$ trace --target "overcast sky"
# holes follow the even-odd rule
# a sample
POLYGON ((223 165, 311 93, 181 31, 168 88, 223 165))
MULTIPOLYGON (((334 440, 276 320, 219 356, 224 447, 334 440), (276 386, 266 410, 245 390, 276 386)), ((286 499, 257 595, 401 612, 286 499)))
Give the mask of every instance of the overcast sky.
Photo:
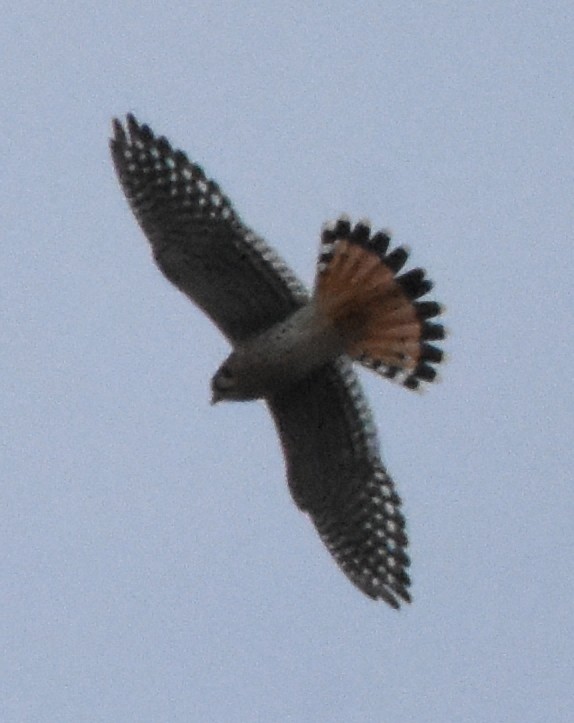
POLYGON ((280 721, 389 722, 572 721, 574 703, 573 354, 574 8, 571 2, 335 2, 331 3, 153 2, 24 2, 3 10, 0 32, 1 233, 0 456, 0 718, 4 723, 110 721, 280 721), (320 224, 342 212, 393 229, 395 242, 411 246, 413 263, 426 267, 447 310, 449 357, 440 384, 421 397, 362 373, 380 430, 384 457, 405 502, 411 545, 414 603, 398 612, 364 597, 345 579, 289 496, 279 444, 264 404, 209 406, 209 378, 229 349, 215 328, 159 274, 117 183, 107 149, 111 117, 129 111, 190 154, 224 188, 245 222, 273 243, 307 283, 312 283, 320 224))

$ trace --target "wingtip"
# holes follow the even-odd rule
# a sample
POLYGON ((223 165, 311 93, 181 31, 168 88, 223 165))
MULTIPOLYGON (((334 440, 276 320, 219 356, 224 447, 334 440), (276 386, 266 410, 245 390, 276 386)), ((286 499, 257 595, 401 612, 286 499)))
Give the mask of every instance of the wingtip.
POLYGON ((382 601, 386 603, 392 608, 396 610, 400 610, 402 605, 412 603, 412 596, 405 586, 398 583, 388 584, 382 583, 371 590, 364 590, 365 593, 377 601, 382 601))
POLYGON ((137 120, 134 114, 130 112, 128 112, 125 117, 125 121, 116 116, 112 117, 112 128, 114 136, 114 140, 120 141, 126 141, 129 135, 131 140, 141 133, 143 126, 137 120))
POLYGON ((130 132, 133 132, 137 133, 139 129, 139 124, 133 113, 130 112, 126 114, 126 120, 127 126, 130 132))
POLYGON ((117 117, 112 117, 112 136, 110 140, 111 144, 126 142, 126 135, 125 130, 121 122, 117 117))

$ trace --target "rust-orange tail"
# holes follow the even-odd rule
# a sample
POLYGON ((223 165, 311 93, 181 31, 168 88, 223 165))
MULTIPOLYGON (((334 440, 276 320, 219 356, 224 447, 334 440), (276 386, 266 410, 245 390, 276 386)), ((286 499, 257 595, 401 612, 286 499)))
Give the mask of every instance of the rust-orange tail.
POLYGON ((436 377, 435 365, 443 359, 443 351, 428 341, 444 339, 444 326, 427 321, 442 314, 442 307, 434 301, 418 301, 433 288, 420 267, 397 276, 408 258, 408 251, 400 246, 389 252, 390 236, 382 231, 371 235, 370 227, 364 222, 357 223, 353 228, 344 216, 333 225, 325 227, 322 234, 314 296, 316 302, 342 335, 348 355, 362 364, 386 377, 397 379, 408 388, 417 389, 422 382, 432 382, 436 377))

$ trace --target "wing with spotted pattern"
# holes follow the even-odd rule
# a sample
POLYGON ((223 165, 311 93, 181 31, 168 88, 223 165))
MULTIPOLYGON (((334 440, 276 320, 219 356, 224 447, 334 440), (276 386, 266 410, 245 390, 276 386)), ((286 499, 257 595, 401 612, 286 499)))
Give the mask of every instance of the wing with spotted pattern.
POLYGON ((184 153, 173 149, 165 138, 155 136, 147 125, 139 124, 132 115, 128 115, 126 124, 114 119, 114 135, 110 142, 112 155, 118 177, 132 210, 151 245, 155 260, 164 274, 208 315, 232 343, 243 340, 284 319, 307 300, 305 289, 280 258, 264 241, 243 225, 227 198, 213 181, 207 179, 201 167, 189 161, 184 153))
POLYGON ((343 357, 336 362, 323 367, 296 385, 267 401, 280 436, 286 462, 290 490, 297 505, 311 517, 323 541, 341 568, 354 584, 373 599, 381 599, 398 609, 399 599, 410 602, 408 588, 410 582, 406 569, 410 564, 406 549, 408 543, 404 518, 400 510, 401 502, 380 458, 378 441, 372 417, 360 385, 348 359, 343 357))

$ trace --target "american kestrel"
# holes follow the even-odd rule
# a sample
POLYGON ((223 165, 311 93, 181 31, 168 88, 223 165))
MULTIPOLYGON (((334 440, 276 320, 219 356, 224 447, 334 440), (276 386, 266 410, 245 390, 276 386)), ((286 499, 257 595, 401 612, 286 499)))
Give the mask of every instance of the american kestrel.
POLYGON ((389 251, 390 237, 384 230, 373 234, 365 221, 352 226, 346 216, 323 228, 314 289, 310 296, 279 256, 243 223, 217 184, 207 178, 201 168, 129 114, 125 125, 115 119, 111 150, 118 177, 134 214, 151 245, 155 261, 165 275, 212 319, 232 345, 232 350, 211 381, 213 401, 264 399, 270 410, 283 446, 290 491, 297 506, 311 517, 323 542, 350 580, 367 595, 399 608, 399 599, 410 602, 407 543, 400 499, 382 462, 374 423, 360 384, 352 368, 353 360, 414 390, 436 378, 435 366, 444 358, 441 349, 430 342, 444 338, 444 327, 429 320, 442 314, 441 305, 422 299, 433 288, 424 271, 417 268, 400 274, 409 254, 401 246, 389 251))

